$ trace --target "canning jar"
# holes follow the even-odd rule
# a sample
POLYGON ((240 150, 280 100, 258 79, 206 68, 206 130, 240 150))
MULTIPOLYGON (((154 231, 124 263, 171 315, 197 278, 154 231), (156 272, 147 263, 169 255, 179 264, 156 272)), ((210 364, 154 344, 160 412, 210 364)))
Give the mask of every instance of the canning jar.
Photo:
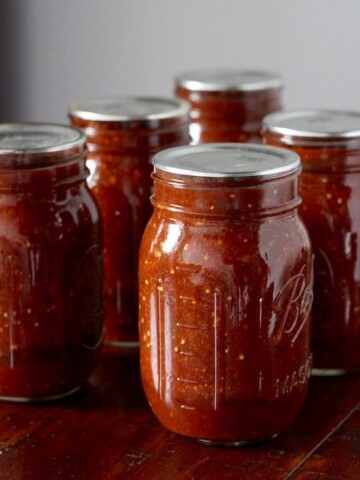
POLYGON ((138 252, 142 233, 151 214, 151 156, 165 148, 189 143, 189 105, 185 102, 171 99, 144 97, 106 97, 87 100, 70 106, 70 118, 73 125, 83 129, 86 133, 88 150, 87 164, 91 172, 88 183, 100 206, 104 227, 105 297, 105 341, 122 347, 138 346, 138 252))
POLYGON ((191 118, 190 131, 193 144, 198 144, 216 142, 250 142, 261 143, 261 123, 264 116, 281 109, 282 79, 276 74, 257 70, 215 69, 203 69, 186 72, 176 77, 176 84, 175 93, 177 97, 187 100, 191 103, 191 118))
POLYGON ((297 184, 300 165, 298 156, 284 150, 261 146, 232 144, 213 144, 169 149, 154 156, 154 213, 145 231, 141 245, 139 271, 140 293, 140 355, 143 386, 151 407, 162 424, 174 432, 212 444, 239 445, 276 435, 290 424, 302 405, 306 391, 311 364, 309 314, 312 297, 312 260, 308 235, 298 215, 299 198, 297 184))
POLYGON ((264 122, 264 137, 267 144, 285 147, 299 154, 303 165, 303 170, 300 180, 300 189, 303 201, 300 213, 309 231, 315 253, 313 318, 314 324, 313 350, 314 354, 314 374, 338 374, 360 369, 360 172, 360 113, 328 110, 299 110, 268 116, 264 122))
POLYGON ((1 124, 0 129, 0 398, 21 401, 55 399, 72 393, 83 385, 95 366, 102 338, 103 323, 101 226, 97 206, 86 184, 88 171, 85 165, 85 135, 79 130, 66 126, 47 124, 1 124))

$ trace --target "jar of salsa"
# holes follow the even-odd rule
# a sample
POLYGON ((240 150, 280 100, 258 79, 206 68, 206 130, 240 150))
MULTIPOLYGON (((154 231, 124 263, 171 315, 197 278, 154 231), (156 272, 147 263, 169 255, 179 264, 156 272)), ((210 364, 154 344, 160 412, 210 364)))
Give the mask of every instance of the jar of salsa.
POLYGON ((300 180, 300 189, 303 200, 300 212, 310 234, 315 254, 314 275, 313 332, 314 374, 338 374, 360 369, 360 195, 360 113, 328 110, 299 110, 270 115, 264 121, 264 137, 267 144, 285 147, 299 154, 304 168, 300 180))
POLYGON ((221 69, 217 68, 190 71, 180 75, 175 79, 176 85, 175 93, 177 97, 191 102, 191 117, 190 132, 193 144, 198 144, 216 142, 250 142, 261 143, 261 123, 264 116, 281 109, 282 80, 278 75, 267 72, 255 70, 221 69))
POLYGON ((312 259, 308 235, 298 215, 299 198, 297 186, 300 164, 298 156, 282 149, 252 145, 228 144, 213 144, 169 149, 154 156, 154 213, 145 231, 141 245, 139 271, 140 293, 140 356, 143 385, 151 407, 162 424, 174 432, 212 444, 239 445, 274 436, 288 427, 301 407, 305 396, 311 364, 309 314, 312 297, 312 259))
POLYGON ((85 165, 85 136, 83 132, 67 126, 44 124, 1 124, 0 129, 0 398, 21 401, 57 399, 73 392, 84 384, 94 368, 103 336, 102 259, 101 228, 98 209, 86 183, 88 171, 85 165))
POLYGON ((86 131, 88 149, 87 164, 91 172, 88 183, 99 204, 104 224, 105 301, 105 341, 118 346, 129 347, 138 345, 138 283, 137 279, 139 246, 142 234, 151 213, 150 197, 151 193, 151 156, 165 148, 189 143, 189 105, 185 102, 172 99, 140 97, 108 97, 91 99, 70 106, 70 118, 73 125, 86 131))

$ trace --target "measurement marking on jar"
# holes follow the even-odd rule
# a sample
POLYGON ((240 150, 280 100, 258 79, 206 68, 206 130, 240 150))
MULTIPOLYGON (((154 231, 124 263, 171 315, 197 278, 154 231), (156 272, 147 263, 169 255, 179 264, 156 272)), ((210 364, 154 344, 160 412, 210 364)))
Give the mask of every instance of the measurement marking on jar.
POLYGON ((36 283, 37 274, 39 271, 40 255, 39 251, 36 250, 30 247, 29 252, 29 265, 30 271, 29 275, 32 288, 36 283))
POLYGON ((10 313, 8 320, 9 324, 9 333, 10 353, 10 368, 13 369, 14 367, 14 353, 13 334, 13 316, 12 311, 8 312, 10 313))
POLYGON ((259 337, 261 340, 262 336, 262 327, 263 309, 263 298, 260 298, 259 301, 259 337))
POLYGON ((194 407, 192 407, 187 405, 181 404, 180 407, 182 409, 194 411, 195 410, 197 409, 194 407))
POLYGON ((194 297, 181 295, 180 298, 182 301, 191 302, 195 301, 194 297))
MULTIPOLYGON (((160 347, 163 343, 163 328, 162 330, 163 320, 162 296, 162 292, 157 291, 157 309, 158 311, 156 316, 157 320, 158 343, 160 347)), ((163 349, 161 347, 157 349, 158 361, 158 390, 160 399, 164 399, 163 378, 164 380, 163 369, 164 365, 163 364, 164 360, 163 349)))
POLYGON ((194 325, 190 325, 179 323, 177 321, 176 326, 184 328, 193 329, 199 329, 199 327, 194 325))
MULTIPOLYGON (((14 315, 14 309, 11 304, 7 314, 7 318, 9 333, 9 351, 10 369, 14 369, 15 360, 14 329, 14 324, 15 320, 14 315)), ((15 290, 16 282, 14 271, 11 267, 15 262, 16 259, 10 254, 4 263, 9 272, 9 281, 8 285, 10 289, 15 290)), ((21 297, 20 301, 23 299, 21 297)))
POLYGON ((245 319, 246 315, 246 309, 248 305, 249 299, 249 295, 248 290, 246 286, 242 287, 238 287, 237 290, 237 298, 236 307, 237 309, 235 313, 234 324, 235 326, 240 322, 245 319))
POLYGON ((218 353, 219 355, 218 347, 219 349, 218 342, 218 334, 219 336, 218 327, 218 323, 217 319, 218 315, 218 293, 216 290, 214 293, 214 351, 214 409, 217 411, 219 398, 218 397, 218 391, 219 387, 218 383, 219 377, 219 370, 218 372, 219 365, 218 353))
POLYGON ((194 353, 190 352, 179 351, 178 353, 181 355, 185 356, 189 356, 194 357, 195 355, 194 353))
POLYGON ((258 389, 260 393, 262 391, 263 381, 263 374, 261 369, 259 372, 259 376, 258 389))
POLYGON ((119 278, 117 278, 116 281, 115 285, 115 289, 116 295, 115 293, 116 303, 116 310, 117 312, 121 312, 121 307, 122 307, 121 303, 122 295, 122 287, 121 282, 119 278))
POLYGON ((184 383, 186 383, 194 385, 199 385, 200 382, 196 381, 197 380, 186 379, 179 377, 177 377, 177 381, 184 383))

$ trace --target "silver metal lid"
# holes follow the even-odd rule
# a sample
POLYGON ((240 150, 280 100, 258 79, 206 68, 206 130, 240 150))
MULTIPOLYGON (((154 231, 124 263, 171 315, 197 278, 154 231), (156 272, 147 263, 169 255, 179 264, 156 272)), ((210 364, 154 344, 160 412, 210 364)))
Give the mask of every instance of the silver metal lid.
POLYGON ((246 70, 226 68, 210 68, 208 69, 201 69, 189 71, 179 75, 175 79, 176 85, 192 91, 231 91, 248 92, 278 88, 282 86, 282 80, 280 76, 274 73, 257 70, 246 70))
POLYGON ((137 120, 154 121, 164 120, 179 117, 187 117, 191 108, 187 102, 181 100, 164 98, 140 97, 120 97, 110 96, 85 100, 75 103, 70 106, 70 114, 77 118, 93 121, 112 122, 125 122, 137 120))
POLYGON ((86 135, 80 130, 73 127, 55 124, 27 123, 22 124, 0 124, 0 155, 32 153, 48 153, 60 151, 64 151, 69 149, 84 146, 86 139, 86 135))
POLYGON ((153 162, 155 169, 181 175, 200 177, 232 178, 253 177, 269 177, 285 175, 297 170, 300 166, 300 159, 298 155, 285 149, 259 145, 231 143, 215 143, 203 145, 177 147, 164 150, 153 157, 153 162))
POLYGON ((285 112, 281 112, 268 115, 264 118, 263 123, 264 130, 284 135, 309 138, 314 139, 342 139, 360 137, 360 112, 356 112, 336 110, 324 110, 318 109, 316 110, 297 110, 285 112))

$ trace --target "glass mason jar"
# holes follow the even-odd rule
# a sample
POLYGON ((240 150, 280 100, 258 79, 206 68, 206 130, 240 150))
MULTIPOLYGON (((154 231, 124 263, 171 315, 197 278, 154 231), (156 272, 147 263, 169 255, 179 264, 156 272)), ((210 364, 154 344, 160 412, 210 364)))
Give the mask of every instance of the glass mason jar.
POLYGON ((191 103, 191 117, 190 132, 193 144, 198 144, 216 142, 250 142, 261 143, 261 123, 264 116, 281 109, 282 80, 278 75, 267 72, 252 70, 222 69, 217 68, 189 71, 180 75, 175 79, 176 85, 175 92, 176 96, 191 103))
POLYGON ((81 387, 92 372, 97 360, 103 333, 102 260, 101 228, 98 209, 86 184, 88 171, 85 165, 85 135, 81 131, 67 126, 44 124, 1 124, 0 129, 0 398, 19 401, 56 399, 69 394, 81 387))
POLYGON ((104 224, 105 301, 105 342, 121 346, 138 346, 138 254, 141 237, 151 214, 151 156, 165 148, 189 143, 189 105, 185 102, 172 99, 140 97, 107 97, 88 100, 71 106, 70 111, 71 124, 86 131, 88 149, 87 164, 91 172, 88 183, 99 204, 104 224))
POLYGON ((239 445, 276 435, 292 422, 304 401, 311 364, 309 313, 312 297, 312 259, 308 235, 298 215, 299 198, 297 184, 300 167, 298 156, 284 150, 261 146, 232 144, 213 144, 165 150, 154 157, 154 213, 145 231, 141 245, 139 269, 140 295, 140 356, 143 385, 149 402, 155 414, 163 425, 174 432, 212 444, 239 445))
POLYGON ((359 213, 360 197, 360 113, 323 110, 299 110, 268 116, 264 121, 264 139, 267 144, 285 147, 299 154, 304 168, 300 178, 300 189, 303 200, 300 212, 310 234, 315 254, 314 276, 313 330, 314 374, 338 374, 360 369, 360 217, 359 213))

